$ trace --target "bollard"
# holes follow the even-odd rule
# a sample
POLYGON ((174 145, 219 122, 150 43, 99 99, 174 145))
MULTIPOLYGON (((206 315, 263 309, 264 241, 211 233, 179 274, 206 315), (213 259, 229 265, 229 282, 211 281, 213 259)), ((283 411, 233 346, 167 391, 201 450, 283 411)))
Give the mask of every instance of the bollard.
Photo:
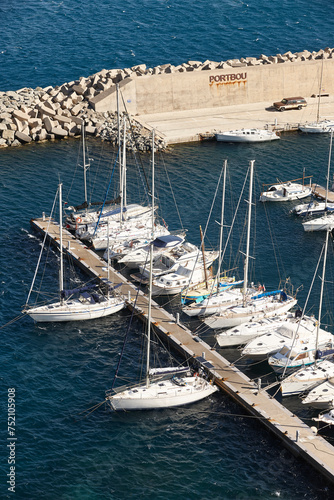
POLYGON ((202 358, 205 359, 205 352, 202 352, 202 358))
POLYGON ((177 311, 176 316, 176 323, 179 324, 180 315, 177 311))
POLYGON ((128 294, 128 300, 130 303, 131 299, 131 292, 129 289, 128 294))
POLYGON ((261 388, 261 378, 258 378, 257 382, 258 390, 258 394, 260 392, 261 388))
POLYGON ((299 438, 299 430, 296 430, 296 442, 298 442, 299 438))
POLYGON ((70 251, 71 245, 71 243, 69 239, 68 241, 68 251, 70 251))
POLYGON ((45 221, 45 211, 44 213, 43 211, 42 216, 43 221, 45 221))

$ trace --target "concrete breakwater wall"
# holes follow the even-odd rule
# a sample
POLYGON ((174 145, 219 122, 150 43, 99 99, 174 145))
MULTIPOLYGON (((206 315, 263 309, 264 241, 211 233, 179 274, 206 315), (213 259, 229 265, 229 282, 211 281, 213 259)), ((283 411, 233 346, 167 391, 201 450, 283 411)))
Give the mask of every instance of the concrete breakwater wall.
MULTIPOLYGON (((135 119, 136 115, 193 109, 212 108, 219 106, 278 100, 285 96, 301 95, 307 97, 319 92, 320 75, 322 80, 322 89, 328 93, 334 93, 334 49, 327 48, 317 52, 304 51, 296 54, 289 52, 282 55, 235 59, 222 62, 204 61, 206 62, 190 61, 178 66, 168 64, 147 69, 145 64, 123 69, 103 70, 89 77, 82 77, 75 81, 59 86, 33 89, 25 88, 15 91, 0 92, 0 147, 16 146, 34 141, 41 141, 80 135, 82 120, 86 122, 86 132, 116 144, 118 135, 116 111, 117 107, 116 83, 120 90, 120 111, 131 115, 132 130, 128 134, 129 146, 144 151, 151 149, 150 132, 135 119)), ((161 149, 165 147, 164 141, 157 136, 156 147, 161 149)))

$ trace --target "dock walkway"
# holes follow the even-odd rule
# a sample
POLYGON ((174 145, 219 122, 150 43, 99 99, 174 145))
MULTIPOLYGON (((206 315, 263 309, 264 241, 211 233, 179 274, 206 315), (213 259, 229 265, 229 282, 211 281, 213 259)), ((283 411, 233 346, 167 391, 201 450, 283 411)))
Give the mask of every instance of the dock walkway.
MULTIPOLYGON (((312 184, 312 191, 313 195, 322 200, 325 200, 326 198, 326 188, 323 187, 317 184, 312 184)), ((334 193, 331 189, 330 191, 329 189, 327 197, 327 201, 331 203, 334 203, 334 193)))
MULTIPOLYGON (((163 339, 192 363, 198 362, 221 389, 228 394, 246 410, 261 421, 265 427, 279 437, 287 448, 295 455, 303 458, 330 481, 334 483, 334 447, 320 436, 314 434, 310 427, 303 422, 264 390, 259 390, 258 385, 212 348, 183 325, 160 305, 152 300, 152 325, 154 329, 163 339)), ((71 256, 75 263, 89 275, 101 279, 106 279, 108 274, 106 262, 66 230, 63 230, 63 251, 71 256)), ((139 318, 144 321, 148 321, 148 299, 146 295, 117 271, 110 267, 109 276, 111 281, 115 284, 122 283, 120 288, 129 308, 134 309, 139 318)), ((52 244, 59 247, 59 224, 47 218, 31 219, 31 226, 42 234, 46 233, 52 244)))

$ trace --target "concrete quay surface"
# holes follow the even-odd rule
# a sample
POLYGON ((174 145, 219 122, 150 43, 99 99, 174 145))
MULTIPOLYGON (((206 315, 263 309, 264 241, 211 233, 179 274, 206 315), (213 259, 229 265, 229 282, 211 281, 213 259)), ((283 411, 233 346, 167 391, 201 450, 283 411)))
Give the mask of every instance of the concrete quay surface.
MULTIPOLYGON (((282 112, 276 111, 272 106, 272 102, 263 102, 220 107, 178 111, 141 115, 136 116, 136 120, 149 129, 154 128, 159 136, 165 140, 166 144, 171 144, 191 142, 213 137, 215 132, 246 128, 267 128, 279 131, 286 131, 297 130, 299 124, 316 121, 318 106, 318 98, 307 98, 308 105, 301 110, 289 110, 282 112)), ((321 97, 320 106, 320 119, 334 119, 334 96, 321 97)))

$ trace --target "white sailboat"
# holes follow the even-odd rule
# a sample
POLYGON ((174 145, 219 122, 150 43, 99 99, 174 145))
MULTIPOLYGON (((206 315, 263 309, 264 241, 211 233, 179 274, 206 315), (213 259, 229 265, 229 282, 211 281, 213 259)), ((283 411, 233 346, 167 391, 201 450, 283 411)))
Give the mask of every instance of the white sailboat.
POLYGON ((280 138, 275 131, 271 131, 266 129, 261 129, 254 128, 250 129, 244 129, 232 130, 224 132, 220 131, 215 134, 216 140, 220 142, 228 142, 247 143, 264 142, 276 140, 279 140, 280 138))
MULTIPOLYGON (((248 287, 248 268, 250 239, 251 213, 253 182, 253 176, 254 160, 250 162, 250 182, 248 206, 248 216, 246 249, 244 267, 244 281, 242 295, 242 303, 240 303, 240 298, 237 302, 233 302, 220 309, 219 313, 210 316, 204 319, 204 323, 211 328, 215 329, 230 328, 251 320, 257 320, 264 317, 269 317, 278 314, 283 314, 290 310, 297 302, 295 298, 286 294, 284 290, 277 290, 270 292, 263 291, 250 295, 248 287)), ((237 292, 237 290, 231 290, 223 293, 229 294, 233 292, 237 292)))
POLYGON ((64 290, 63 277, 63 246, 62 235, 63 231, 62 224, 62 183, 59 186, 59 201, 60 211, 59 234, 60 267, 59 280, 59 289, 60 299, 58 302, 45 304, 35 307, 29 307, 28 303, 32 288, 29 293, 26 306, 24 312, 30 316, 35 322, 58 322, 94 319, 114 314, 124 308, 125 304, 124 299, 115 295, 110 293, 109 270, 109 262, 108 265, 108 291, 107 295, 95 292, 91 287, 86 287, 70 290, 64 290))
POLYGON ((326 119, 324 120, 320 120, 320 106, 322 89, 323 73, 324 59, 324 55, 322 58, 321 72, 320 76, 319 91, 318 97, 317 112, 316 121, 314 122, 307 123, 298 127, 299 130, 305 133, 311 133, 315 134, 323 133, 327 133, 331 132, 334 128, 334 120, 330 120, 326 119))
MULTIPOLYGON (((235 278, 230 278, 226 276, 221 276, 221 270, 223 259, 222 245, 223 239, 224 215, 226 178, 227 168, 227 160, 225 160, 222 172, 223 176, 222 202, 221 207, 220 237, 219 240, 219 256, 218 269, 215 277, 210 279, 206 279, 205 282, 185 290, 182 294, 182 302, 185 304, 181 310, 189 316, 207 316, 216 313, 222 308, 225 303, 231 303, 231 300, 237 300, 242 297, 240 290, 234 288, 243 283, 243 280, 235 281, 235 278), (231 293, 226 292, 232 288, 231 293)), ((204 245, 202 240, 203 261, 205 261, 204 245)), ((232 223, 231 230, 234 225, 232 223)), ((220 183, 220 178, 218 184, 220 183)))
MULTIPOLYGON (((302 342, 302 349, 307 345, 315 345, 316 339, 317 323, 314 317, 305 316, 303 317, 292 317, 284 318, 284 315, 281 322, 274 320, 275 326, 259 336, 248 341, 242 351, 242 356, 254 360, 263 360, 280 351, 280 356, 290 352, 294 345, 296 334, 302 342)), ((320 330, 319 335, 322 343, 330 342, 331 336, 328 331, 320 330)), ((298 348, 294 352, 296 356, 299 354, 298 348)))
MULTIPOLYGON (((150 260, 149 293, 148 311, 146 365, 145 382, 129 387, 123 387, 116 389, 112 389, 106 393, 106 400, 113 410, 125 411, 134 410, 154 409, 169 408, 193 403, 203 399, 218 390, 218 388, 199 374, 192 374, 189 372, 182 376, 182 370, 172 367, 163 369, 159 379, 158 371, 150 369, 151 326, 152 290, 152 264, 153 258, 152 245, 151 243, 150 260)), ((152 206, 154 203, 154 162, 152 162, 152 206)))
MULTIPOLYGON (((283 396, 294 395, 305 393, 323 382, 334 377, 334 368, 333 355, 326 357, 317 356, 314 362, 308 366, 304 367, 284 378, 281 383, 281 391, 283 396)), ((321 340, 319 339, 320 325, 322 306, 323 292, 325 272, 326 258, 328 242, 328 231, 326 235, 325 248, 324 265, 322 278, 319 311, 319 317, 317 325, 316 345, 315 349, 318 353, 319 342, 321 345, 321 340)))
POLYGON ((327 208, 328 203, 329 181, 331 159, 333 136, 334 129, 333 131, 332 129, 330 137, 330 142, 329 153, 327 174, 326 185, 326 189, 325 206, 324 210, 325 214, 321 217, 313 218, 307 221, 302 224, 305 231, 309 232, 310 231, 315 231, 334 230, 334 212, 328 211, 327 208))
POLYGON ((272 184, 269 188, 261 193, 259 200, 262 202, 281 202, 299 200, 309 196, 312 194, 311 177, 309 185, 305 185, 304 180, 305 182, 304 172, 303 177, 300 179, 293 180, 285 182, 280 182, 276 184, 272 184), (301 183, 295 182, 302 179, 301 183))
MULTIPOLYGON (((321 287, 319 303, 319 316, 315 327, 313 336, 303 340, 300 335, 300 328, 298 328, 293 338, 292 347, 285 346, 281 350, 269 357, 268 362, 271 367, 277 372, 285 374, 287 370, 297 369, 309 365, 313 365, 319 356, 319 348, 324 351, 322 355, 333 353, 334 342, 334 338, 332 334, 320 328, 323 295, 324 287, 326 264, 328 243, 328 232, 327 232, 325 241, 323 265, 321 281, 321 287)), ((290 384, 292 383, 290 378, 290 384)))
MULTIPOLYGON (((254 350, 257 355, 257 348, 253 349, 249 343, 254 339, 257 339, 258 343, 261 347, 261 352, 264 345, 263 339, 264 340, 266 336, 272 336, 271 332, 276 332, 280 327, 285 325, 290 319, 293 320, 296 316, 290 312, 287 313, 244 323, 235 327, 228 329, 216 334, 216 338, 217 342, 220 347, 232 347, 247 344, 246 351, 243 351, 243 356, 248 356, 248 351, 253 352, 254 350)), ((265 358, 267 353, 264 353, 265 358)))

